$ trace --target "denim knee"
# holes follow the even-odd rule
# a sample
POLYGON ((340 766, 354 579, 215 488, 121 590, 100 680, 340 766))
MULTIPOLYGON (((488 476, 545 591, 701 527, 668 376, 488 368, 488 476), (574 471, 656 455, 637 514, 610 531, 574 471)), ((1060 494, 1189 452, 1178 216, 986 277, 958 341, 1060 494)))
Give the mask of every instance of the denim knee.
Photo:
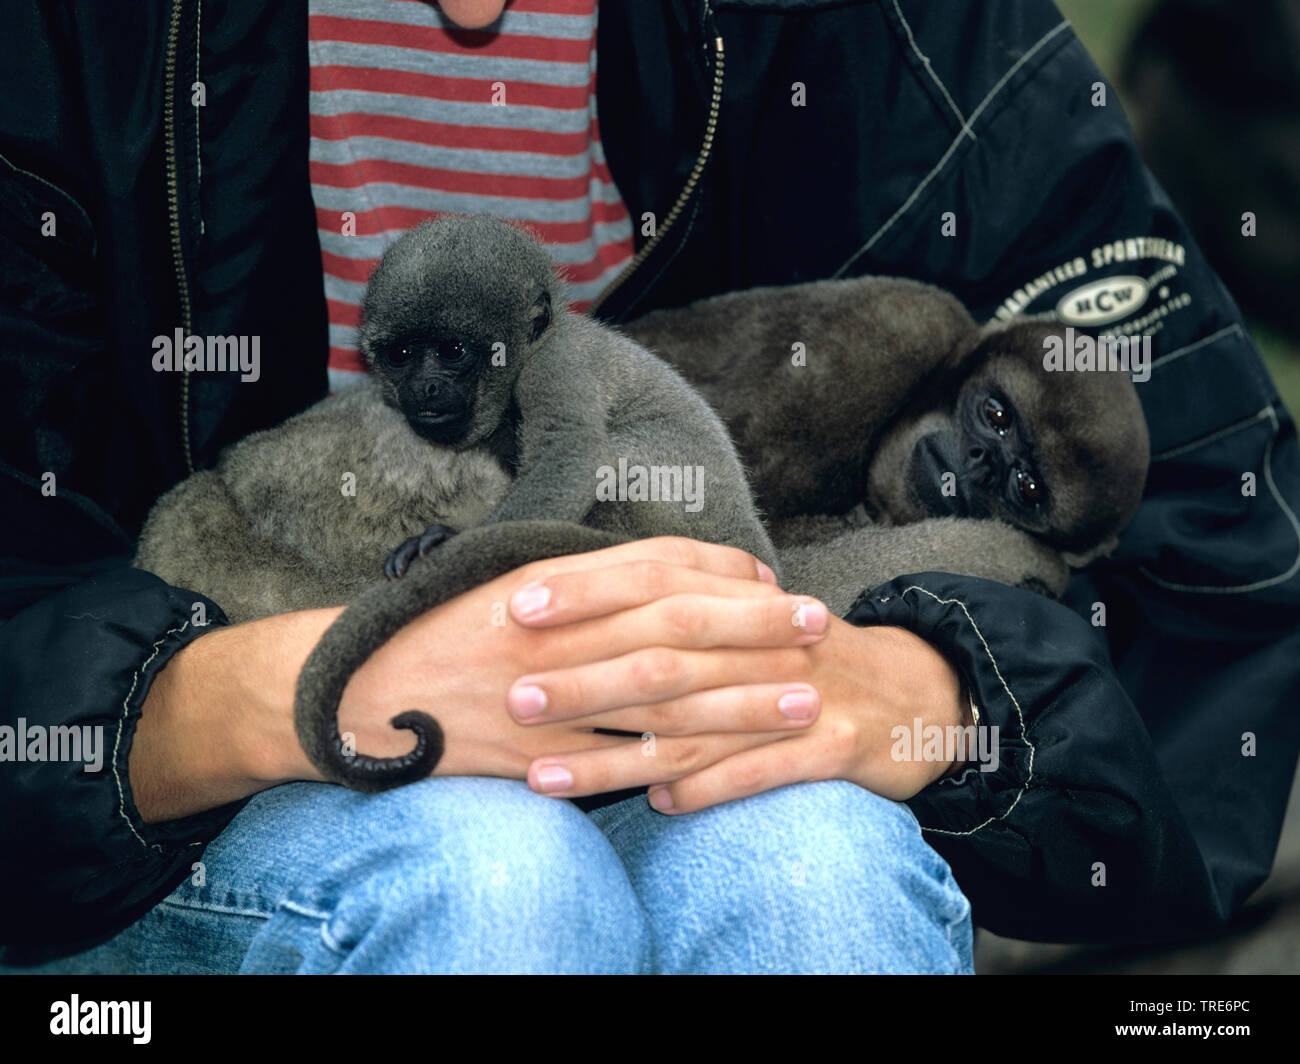
POLYGON ((248 953, 242 970, 458 972, 637 972, 645 966, 649 952, 649 926, 621 863, 600 832, 570 803, 541 798, 519 782, 479 778, 439 778, 376 795, 332 795, 335 815, 318 825, 321 832, 337 832, 330 858, 286 895, 248 953))
POLYGON ((909 809, 842 780, 786 786, 688 815, 661 817, 630 801, 599 820, 629 868, 654 923, 660 965, 675 971, 905 972, 969 972, 971 933, 968 904, 943 860, 925 842, 909 809))

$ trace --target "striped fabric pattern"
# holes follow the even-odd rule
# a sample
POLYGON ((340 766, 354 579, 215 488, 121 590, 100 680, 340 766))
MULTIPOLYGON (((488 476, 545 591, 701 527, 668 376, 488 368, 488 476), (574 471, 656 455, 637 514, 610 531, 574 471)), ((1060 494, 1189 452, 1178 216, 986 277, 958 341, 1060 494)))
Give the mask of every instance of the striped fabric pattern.
POLYGON ((388 244, 421 220, 442 213, 486 212, 528 225, 544 242, 569 281, 575 309, 583 310, 633 255, 631 222, 607 168, 600 144, 595 102, 596 0, 513 0, 491 32, 458 30, 430 0, 310 0, 310 172, 320 238, 329 315, 331 388, 342 387, 364 368, 354 337, 367 276, 388 244))

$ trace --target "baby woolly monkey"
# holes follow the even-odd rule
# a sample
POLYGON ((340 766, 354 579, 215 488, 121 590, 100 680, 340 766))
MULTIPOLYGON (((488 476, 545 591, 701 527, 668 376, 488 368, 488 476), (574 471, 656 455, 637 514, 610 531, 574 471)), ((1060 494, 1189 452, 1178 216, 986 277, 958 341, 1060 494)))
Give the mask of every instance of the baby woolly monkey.
POLYGON ((979 327, 955 297, 935 287, 902 278, 866 277, 733 292, 674 310, 654 312, 625 327, 627 333, 671 362, 693 381, 727 423, 748 469, 756 498, 774 527, 789 588, 822 597, 831 609, 843 613, 862 589, 901 574, 932 569, 981 576, 1059 595, 1068 581, 1067 563, 1079 568, 1112 548, 1140 502, 1149 460, 1148 430, 1129 376, 1114 372, 1048 372, 1044 367, 1044 340, 1062 333, 1060 326, 1025 319, 979 327))
POLYGON ((238 621, 299 608, 352 602, 316 647, 300 676, 295 708, 298 739, 324 778, 363 790, 380 790, 428 776, 442 755, 442 733, 434 717, 416 709, 396 716, 393 725, 416 732, 416 748, 401 758, 376 758, 343 752, 337 706, 351 674, 399 628, 441 602, 527 562, 655 535, 679 535, 742 547, 776 568, 777 555, 757 513, 734 448, 718 417, 674 369, 615 331, 567 310, 563 287, 545 251, 518 228, 485 215, 424 222, 393 244, 374 271, 363 300, 360 343, 373 376, 274 428, 251 436, 225 451, 214 470, 197 473, 160 499, 146 524, 135 563, 175 584, 208 594, 238 621), (355 479, 354 495, 339 490, 347 473, 355 479), (372 587, 382 568, 395 583, 372 587))

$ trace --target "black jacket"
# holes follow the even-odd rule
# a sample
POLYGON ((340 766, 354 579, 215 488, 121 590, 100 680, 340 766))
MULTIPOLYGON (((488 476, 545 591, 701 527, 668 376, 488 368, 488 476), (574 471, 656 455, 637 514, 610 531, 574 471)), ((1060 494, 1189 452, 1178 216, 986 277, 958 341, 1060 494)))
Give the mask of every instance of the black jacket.
MULTIPOLYGON (((1141 390, 1155 454, 1145 501, 1116 554, 1072 582, 1066 605, 988 582, 932 572, 874 589, 853 619, 912 627, 951 657, 1002 734, 1000 769, 930 786, 909 803, 989 928, 1018 937, 1083 941, 1164 938, 1220 926, 1268 873, 1300 741, 1295 702, 1300 665, 1300 464, 1294 430, 1227 294, 1142 166, 1117 101, 1093 107, 1097 69, 1047 0, 970 5, 918 3, 602 0, 598 46, 600 126, 611 171, 634 219, 654 211, 660 236, 598 308, 611 321, 729 289, 860 273, 905 274, 948 287, 985 318, 1038 278, 1022 309, 1039 313, 1083 283, 1171 268, 1129 317, 1150 316, 1158 364, 1141 390)), ((101 774, 60 763, 0 763, 0 942, 83 946, 120 930, 169 892, 239 804, 160 826, 140 822, 125 770, 136 717, 150 680, 174 652, 203 631, 188 623, 195 596, 125 566, 145 512, 160 492, 248 431, 274 423, 324 394, 326 341, 320 261, 307 170, 307 25, 299 5, 205 1, 181 0, 108 4, 69 0, 11 12, 0 48, 0 493, 2 722, 103 724, 112 756, 101 774), (154 373, 151 339, 179 327, 198 334, 260 334, 262 379, 154 373), (193 82, 206 85, 206 106, 189 106, 193 82), (44 211, 57 217, 57 237, 40 235, 44 211), (57 494, 42 494, 43 473, 56 474, 57 494)))

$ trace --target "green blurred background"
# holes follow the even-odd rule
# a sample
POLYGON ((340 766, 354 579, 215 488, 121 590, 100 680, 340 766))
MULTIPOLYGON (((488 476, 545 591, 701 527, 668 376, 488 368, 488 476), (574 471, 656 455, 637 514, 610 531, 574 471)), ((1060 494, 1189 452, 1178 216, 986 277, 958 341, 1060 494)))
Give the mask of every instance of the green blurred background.
MULTIPOLYGON (((1124 54, 1140 23, 1153 5, 1153 0, 1056 0, 1057 7, 1071 23, 1076 34, 1101 68, 1131 118, 1131 106, 1125 99, 1119 76, 1124 54)), ((1250 329, 1276 382, 1282 398, 1293 415, 1300 409, 1300 343, 1257 321, 1249 320, 1250 329)), ((1300 279, 1298 279, 1296 297, 1300 300, 1300 279)))

